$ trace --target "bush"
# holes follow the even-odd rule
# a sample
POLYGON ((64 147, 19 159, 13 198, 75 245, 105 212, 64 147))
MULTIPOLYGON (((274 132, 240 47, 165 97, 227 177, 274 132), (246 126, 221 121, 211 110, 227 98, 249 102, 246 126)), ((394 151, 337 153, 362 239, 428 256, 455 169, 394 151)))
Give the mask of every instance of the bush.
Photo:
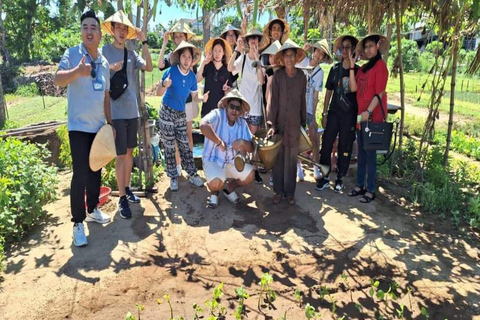
POLYGON ((54 62, 58 62, 64 53, 66 49, 78 45, 81 41, 81 34, 76 26, 75 27, 61 28, 60 30, 54 31, 48 34, 34 42, 33 58, 36 59, 46 60, 54 62))
POLYGON ((19 67, 17 66, 9 65, 5 65, 7 64, 3 63, 1 64, 0 65, 0 71, 2 80, 2 84, 4 93, 5 94, 14 92, 16 88, 15 79, 19 76, 21 71, 19 67))
POLYGON ((14 138, 9 138, 0 141, 0 235, 4 240, 6 244, 19 239, 23 236, 25 232, 38 223, 43 216, 42 206, 50 201, 54 200, 56 196, 56 186, 57 182, 56 173, 56 168, 47 165, 44 160, 50 156, 50 152, 43 146, 26 143, 14 138))
POLYGON ((73 167, 71 155, 71 151, 69 141, 69 137, 68 132, 67 125, 61 125, 57 130, 57 134, 59 138, 61 143, 60 147, 59 160, 62 165, 67 168, 72 169, 73 167))
MULTIPOLYGON (((413 40, 403 39, 401 40, 402 50, 402 60, 405 71, 415 71, 419 69, 419 62, 420 52, 417 43, 413 40)), ((397 59, 398 53, 397 44, 395 40, 391 45, 390 54, 394 61, 397 59)))
POLYGON ((27 85, 20 85, 15 92, 15 95, 25 97, 33 97, 38 95, 38 88, 36 84, 35 83, 31 83, 27 85))

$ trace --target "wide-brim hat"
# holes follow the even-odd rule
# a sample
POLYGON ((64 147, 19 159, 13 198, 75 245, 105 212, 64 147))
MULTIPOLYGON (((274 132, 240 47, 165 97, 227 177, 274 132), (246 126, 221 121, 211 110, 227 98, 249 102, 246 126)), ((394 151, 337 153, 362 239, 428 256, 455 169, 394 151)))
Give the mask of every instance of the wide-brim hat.
POLYGON ((280 49, 282 45, 278 40, 274 42, 261 53, 261 55, 275 55, 280 49))
POLYGON ((188 25, 185 21, 180 20, 168 31, 171 35, 172 42, 173 40, 173 33, 179 32, 180 33, 184 33, 188 36, 186 36, 187 41, 188 41, 195 36, 195 35, 188 25))
POLYGON ((111 35, 115 35, 114 34, 112 26, 112 22, 115 23, 120 23, 125 25, 129 28, 128 29, 127 39, 136 39, 137 37, 136 28, 128 18, 128 16, 121 10, 119 10, 116 12, 102 23, 101 25, 101 29, 106 33, 111 35))
POLYGON ((220 38, 213 38, 209 40, 205 46, 205 56, 207 56, 207 53, 212 52, 214 43, 220 41, 224 44, 224 48, 225 61, 228 63, 232 54, 233 51, 229 43, 224 39, 219 37, 220 38))
POLYGON ((283 19, 279 18, 277 18, 268 22, 264 28, 263 32, 264 36, 264 38, 262 44, 260 45, 260 49, 263 49, 267 47, 272 43, 272 39, 270 38, 269 31, 271 25, 275 23, 280 23, 284 25, 284 31, 280 41, 283 45, 289 37, 290 35, 290 27, 288 23, 283 19))
POLYGON ((288 38, 275 55, 274 60, 276 65, 284 66, 283 59, 283 52, 290 49, 295 49, 296 51, 296 59, 295 64, 297 64, 305 58, 306 54, 304 50, 297 44, 292 40, 288 38))
POLYGON ((227 39, 226 38, 228 31, 234 31, 237 37, 238 38, 241 34, 241 30, 237 28, 230 24, 228 24, 225 28, 223 32, 221 33, 219 37, 225 39, 227 39))
POLYGON ((245 41, 244 40, 244 45, 247 50, 249 49, 248 42, 248 38, 254 36, 256 36, 261 39, 259 39, 259 52, 260 50, 260 45, 264 40, 264 35, 261 31, 254 27, 250 29, 243 37, 245 41))
POLYGON ((233 89, 219 101, 218 106, 220 108, 227 108, 228 106, 227 104, 229 99, 237 99, 241 100, 242 106, 242 113, 244 114, 249 112, 250 110, 250 105, 243 95, 241 94, 239 90, 235 89, 233 89))
POLYGON ((201 50, 196 47, 192 44, 183 40, 182 41, 178 46, 172 53, 170 56, 170 62, 173 66, 180 63, 180 51, 185 48, 192 48, 193 52, 192 62, 192 66, 197 64, 201 57, 201 50))
POLYGON ((354 51, 359 41, 357 38, 351 35, 342 35, 336 39, 333 46, 333 50, 335 55, 340 56, 336 53, 338 53, 338 49, 340 48, 345 37, 349 37, 354 40, 355 43, 353 44, 355 48, 354 51))
POLYGON ((379 46, 379 50, 382 55, 389 51, 390 46, 390 42, 388 38, 386 36, 376 33, 371 33, 362 38, 358 43, 356 47, 356 52, 357 56, 359 56, 363 59, 367 59, 364 54, 364 48, 365 40, 373 36, 378 36, 379 40, 378 44, 379 46))
POLYGON ((326 39, 321 39, 323 40, 318 41, 312 45, 313 50, 318 49, 324 52, 325 55, 323 61, 324 62, 328 64, 329 64, 333 63, 333 59, 331 54, 330 51, 328 43, 326 39))
POLYGON ((95 172, 99 170, 108 163, 116 157, 116 151, 115 140, 112 126, 106 123, 98 132, 95 137, 91 147, 89 157, 89 161, 90 169, 95 172))

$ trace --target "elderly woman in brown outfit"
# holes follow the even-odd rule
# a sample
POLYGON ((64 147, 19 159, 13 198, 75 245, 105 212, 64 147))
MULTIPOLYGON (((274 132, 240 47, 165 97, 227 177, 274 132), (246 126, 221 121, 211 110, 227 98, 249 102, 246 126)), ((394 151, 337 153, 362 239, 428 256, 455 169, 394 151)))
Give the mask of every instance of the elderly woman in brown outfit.
POLYGON ((273 198, 273 203, 279 203, 284 195, 290 205, 295 203, 294 197, 296 185, 296 173, 299 138, 301 133, 300 128, 306 125, 306 77, 302 71, 294 66, 305 58, 305 53, 303 49, 291 40, 287 40, 282 46, 275 56, 276 64, 283 66, 274 73, 272 87, 271 102, 267 110, 267 117, 270 128, 269 135, 276 133, 283 135, 283 142, 273 168, 273 186, 275 194, 273 198))

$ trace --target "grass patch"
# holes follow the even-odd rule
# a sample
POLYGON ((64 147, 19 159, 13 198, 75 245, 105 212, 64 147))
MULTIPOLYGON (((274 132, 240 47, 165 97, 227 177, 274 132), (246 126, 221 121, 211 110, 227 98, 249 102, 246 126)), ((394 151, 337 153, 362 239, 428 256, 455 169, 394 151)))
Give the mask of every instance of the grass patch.
POLYGON ((20 127, 36 123, 55 120, 67 120, 67 102, 66 98, 60 97, 45 97, 45 109, 40 95, 35 97, 27 98, 22 98, 23 100, 17 104, 8 108, 9 120, 15 122, 20 127))

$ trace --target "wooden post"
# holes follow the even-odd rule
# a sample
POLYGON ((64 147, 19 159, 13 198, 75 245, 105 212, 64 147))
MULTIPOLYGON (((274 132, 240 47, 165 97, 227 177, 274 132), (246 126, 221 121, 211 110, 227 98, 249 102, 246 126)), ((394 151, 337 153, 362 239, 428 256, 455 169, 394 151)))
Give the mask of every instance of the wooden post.
POLYGON ((395 12, 397 43, 398 54, 400 74, 400 85, 401 107, 400 127, 399 132, 399 141, 398 150, 402 151, 404 129, 405 107, 405 96, 404 73, 404 68, 402 59, 401 32, 401 21, 399 5, 396 1, 395 3, 395 12))
POLYGON ((7 116, 7 110, 6 112, 7 107, 6 102, 3 91, 1 75, 0 73, 0 129, 3 128, 6 122, 7 116))

